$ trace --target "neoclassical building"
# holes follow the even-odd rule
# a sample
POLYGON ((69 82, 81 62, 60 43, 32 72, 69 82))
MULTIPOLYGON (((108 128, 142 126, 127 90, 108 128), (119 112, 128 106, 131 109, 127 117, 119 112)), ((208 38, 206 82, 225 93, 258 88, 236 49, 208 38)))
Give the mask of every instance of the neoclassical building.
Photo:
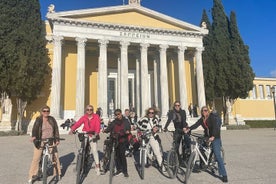
POLYGON ((51 114, 57 118, 64 119, 73 117, 78 118, 84 113, 86 104, 90 104, 103 109, 103 118, 108 118, 112 109, 117 108, 124 109, 132 107, 137 111, 138 116, 143 116, 146 108, 155 105, 160 109, 161 116, 165 118, 174 100, 180 100, 182 107, 187 110, 189 103, 198 104, 199 108, 205 104, 205 98, 203 72, 202 66, 203 38, 209 32, 206 28, 193 25, 141 6, 139 1, 130 1, 127 5, 58 12, 51 6, 47 15, 48 20, 46 24, 48 47, 52 65, 52 78, 49 98, 48 102, 51 108, 51 114))

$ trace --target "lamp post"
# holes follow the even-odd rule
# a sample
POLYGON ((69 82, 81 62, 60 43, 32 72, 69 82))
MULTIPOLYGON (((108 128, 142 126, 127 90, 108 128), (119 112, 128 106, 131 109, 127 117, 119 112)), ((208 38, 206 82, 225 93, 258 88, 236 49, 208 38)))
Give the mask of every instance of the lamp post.
POLYGON ((270 88, 272 89, 271 90, 273 98, 274 114, 275 116, 275 123, 274 130, 275 132, 276 124, 276 109, 275 96, 275 86, 274 86, 270 88))

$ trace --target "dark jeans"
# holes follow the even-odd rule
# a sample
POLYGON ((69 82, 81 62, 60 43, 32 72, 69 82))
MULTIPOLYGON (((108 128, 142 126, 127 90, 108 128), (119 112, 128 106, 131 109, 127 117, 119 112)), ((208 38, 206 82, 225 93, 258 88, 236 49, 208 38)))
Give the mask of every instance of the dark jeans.
MULTIPOLYGON (((180 162, 181 160, 179 159, 181 159, 179 155, 180 155, 179 150, 179 148, 181 141, 183 133, 182 133, 179 131, 175 131, 174 136, 175 145, 176 151, 180 162)), ((183 154, 185 150, 185 149, 189 149, 191 145, 191 140, 188 134, 184 134, 184 143, 185 145, 183 149, 182 150, 183 154)))
POLYGON ((117 146, 115 150, 116 152, 116 163, 117 171, 122 171, 123 173, 127 173, 127 163, 125 154, 126 148, 126 143, 124 142, 120 142, 117 146))
POLYGON ((215 138, 213 142, 212 143, 212 148, 215 156, 218 163, 218 170, 220 175, 223 176, 227 176, 226 170, 224 164, 224 162, 221 156, 221 144, 222 146, 221 139, 219 138, 215 138))

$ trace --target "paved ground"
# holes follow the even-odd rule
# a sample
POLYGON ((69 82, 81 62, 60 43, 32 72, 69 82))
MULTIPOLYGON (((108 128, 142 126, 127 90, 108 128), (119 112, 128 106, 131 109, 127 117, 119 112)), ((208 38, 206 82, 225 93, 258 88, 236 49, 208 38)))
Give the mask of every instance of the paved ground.
MULTIPOLYGON (((276 132, 272 129, 252 129, 250 130, 242 130, 222 131, 223 144, 226 152, 226 167, 230 184, 272 184, 276 183, 276 132)), ((26 183, 29 168, 32 157, 33 146, 29 141, 29 136, 23 136, 19 137, 0 137, 1 150, 0 153, 0 184, 22 184, 26 183)), ((134 162, 133 158, 128 158, 129 179, 122 176, 114 177, 114 184, 122 184, 126 183, 137 184, 165 184, 173 182, 174 184, 183 183, 183 178, 180 173, 177 178, 173 179, 169 179, 166 174, 162 175, 155 167, 146 168, 145 179, 141 180, 134 166, 134 162)), ((76 154, 79 144, 75 137, 76 136, 62 135, 66 140, 59 145, 60 157, 63 167, 63 177, 59 184, 75 184, 75 174, 74 170, 76 161, 76 154)), ((199 173, 192 173, 190 183, 194 184, 205 183, 223 183, 218 179, 205 172, 201 172, 199 173)), ((82 184, 91 184, 93 183, 108 184, 108 175, 96 176, 93 168, 82 184)), ((170 146, 171 137, 162 133, 161 136, 165 151, 169 150, 170 146)), ((105 139, 103 135, 100 144, 99 150, 102 151, 102 141, 105 139)), ((53 184, 54 182, 48 182, 53 184)), ((40 182, 35 182, 39 184, 40 182)))

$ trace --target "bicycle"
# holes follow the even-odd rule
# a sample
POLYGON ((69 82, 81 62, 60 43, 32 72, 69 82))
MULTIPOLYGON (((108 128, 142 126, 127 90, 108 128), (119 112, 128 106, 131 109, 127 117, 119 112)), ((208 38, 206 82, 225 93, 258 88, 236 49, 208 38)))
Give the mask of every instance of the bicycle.
MULTIPOLYGON (((60 179, 58 173, 56 163, 56 159, 54 152, 53 153, 54 149, 53 143, 57 140, 56 138, 46 138, 48 139, 34 140, 40 143, 42 142, 42 144, 41 148, 43 149, 41 158, 39 164, 39 172, 38 177, 43 179, 42 180, 43 184, 47 184, 47 179, 49 175, 50 171, 53 167, 53 165, 56 170, 56 177, 58 181, 60 179)), ((57 139, 59 140, 64 140, 66 139, 57 139)))
MULTIPOLYGON (((179 167, 181 166, 181 162, 180 164, 179 161, 183 162, 185 168, 186 166, 187 168, 187 164, 190 156, 190 149, 187 149, 184 140, 186 135, 182 134, 181 139, 181 144, 180 142, 181 150, 181 155, 180 153, 178 157, 178 155, 176 145, 175 139, 173 139, 172 146, 168 153, 166 161, 167 163, 167 169, 169 177, 173 179, 174 178, 175 178, 179 167), (180 160, 179 158, 180 156, 180 160)), ((175 133, 174 131, 173 136, 175 133)))
MULTIPOLYGON (((84 179, 86 175, 89 171, 91 162, 90 161, 90 148, 91 150, 90 144, 89 135, 95 135, 95 132, 81 132, 75 131, 74 134, 78 134, 79 141, 81 142, 81 146, 78 150, 78 153, 76 167, 76 184, 81 184, 84 179)), ((94 137, 93 139, 95 139, 94 137)))
MULTIPOLYGON (((138 131, 138 136, 140 133, 140 149, 139 166, 140 166, 138 170, 140 175, 141 179, 144 179, 145 168, 146 164, 152 165, 157 159, 151 147, 148 142, 149 142, 150 137, 152 134, 153 133, 149 130, 145 130, 147 131, 139 132, 138 131)), ((161 144, 159 141, 160 152, 163 153, 163 149, 161 144)))
POLYGON ((109 184, 112 184, 112 180, 114 175, 115 163, 115 148, 117 147, 118 143, 119 134, 115 133, 111 133, 110 136, 111 146, 112 144, 111 150, 109 164, 109 172, 110 170, 109 177, 109 184))
MULTIPOLYGON (((191 134, 193 139, 192 142, 192 144, 194 144, 190 157, 188 161, 187 167, 185 175, 185 184, 188 184, 188 181, 192 171, 193 170, 196 163, 196 162, 200 162, 200 160, 196 160, 196 158, 201 158, 202 161, 205 165, 205 167, 199 169, 204 170, 210 170, 214 175, 217 170, 218 172, 218 164, 217 162, 211 146, 212 143, 206 141, 204 136, 203 136, 199 134, 193 133, 191 134)), ((225 163, 225 153, 223 147, 221 147, 221 154, 223 162, 225 163)))

